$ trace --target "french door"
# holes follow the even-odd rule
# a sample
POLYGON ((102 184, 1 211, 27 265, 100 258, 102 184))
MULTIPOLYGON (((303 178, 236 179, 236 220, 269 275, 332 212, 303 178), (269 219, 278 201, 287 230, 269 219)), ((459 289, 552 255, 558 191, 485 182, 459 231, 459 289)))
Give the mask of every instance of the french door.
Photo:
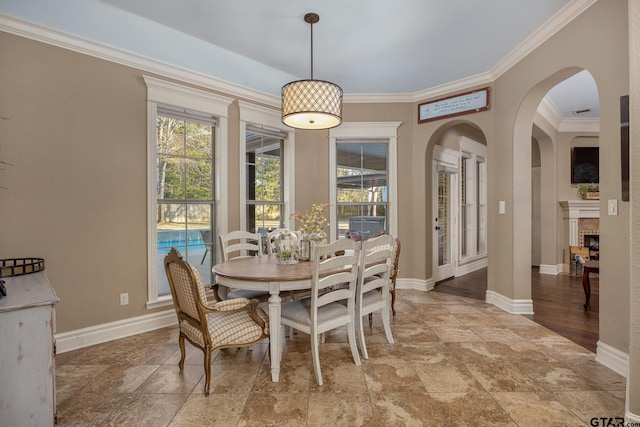
POLYGON ((437 282, 454 276, 457 263, 457 183, 457 165, 449 164, 436 160, 434 160, 434 188, 433 237, 433 253, 434 281, 437 282))

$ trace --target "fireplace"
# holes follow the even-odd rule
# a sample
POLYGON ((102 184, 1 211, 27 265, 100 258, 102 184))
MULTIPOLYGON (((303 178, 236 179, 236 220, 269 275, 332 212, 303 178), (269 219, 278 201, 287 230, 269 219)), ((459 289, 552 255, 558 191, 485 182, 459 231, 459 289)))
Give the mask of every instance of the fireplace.
POLYGON ((584 241, 583 246, 589 249, 589 256, 590 260, 599 260, 599 234, 584 234, 584 241))

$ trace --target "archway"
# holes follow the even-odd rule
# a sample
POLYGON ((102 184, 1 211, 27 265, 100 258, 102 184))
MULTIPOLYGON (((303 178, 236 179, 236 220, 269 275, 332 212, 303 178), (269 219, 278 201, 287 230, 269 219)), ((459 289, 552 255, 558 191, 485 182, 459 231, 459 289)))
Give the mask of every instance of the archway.
MULTIPOLYGON (((449 278, 467 274, 487 267, 486 186, 486 170, 488 162, 486 150, 486 137, 483 131, 471 121, 455 120, 443 124, 433 135, 429 143, 430 149, 426 159, 427 182, 431 182, 431 196, 427 195, 427 210, 426 227, 432 234, 428 241, 433 243, 432 258, 424 261, 432 264, 432 279, 435 283, 449 278)), ((482 293, 483 300, 486 285, 482 293)))
MULTIPOLYGON (((515 173, 513 178, 514 192, 513 208, 514 254, 513 277, 518 279, 513 282, 513 300, 531 301, 532 218, 532 212, 531 173, 524 173, 531 170, 532 160, 532 141, 534 137, 540 148, 541 174, 541 187, 545 189, 545 201, 541 201, 541 213, 547 218, 541 218, 541 227, 547 230, 541 236, 541 264, 544 273, 557 274, 562 262, 562 245, 555 236, 559 234, 557 231, 551 234, 548 230, 561 230, 562 226, 557 219, 560 214, 558 194, 558 174, 562 176, 563 168, 569 167, 569 163, 564 164, 563 154, 559 150, 551 137, 536 124, 536 113, 544 97, 554 86, 580 71, 578 67, 571 67, 557 72, 534 86, 524 98, 518 111, 514 125, 513 142, 513 170, 522 172, 515 173)), ((532 302, 529 309, 525 308, 520 313, 533 312, 532 302)))

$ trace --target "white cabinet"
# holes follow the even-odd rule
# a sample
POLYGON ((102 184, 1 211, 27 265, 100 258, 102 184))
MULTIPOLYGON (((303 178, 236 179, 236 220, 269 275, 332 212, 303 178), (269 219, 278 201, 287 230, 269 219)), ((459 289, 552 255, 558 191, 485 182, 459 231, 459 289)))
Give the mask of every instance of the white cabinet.
POLYGON ((51 426, 55 424, 55 366, 54 351, 55 305, 59 300, 43 271, 31 274, 4 278, 7 296, 0 299, 0 425, 15 426, 51 426))

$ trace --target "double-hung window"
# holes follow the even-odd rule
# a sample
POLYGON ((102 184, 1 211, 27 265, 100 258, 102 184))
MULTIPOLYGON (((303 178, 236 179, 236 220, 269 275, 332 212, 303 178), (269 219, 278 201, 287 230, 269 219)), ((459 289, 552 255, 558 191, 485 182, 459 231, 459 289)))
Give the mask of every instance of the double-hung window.
POLYGON ((382 232, 397 233, 397 194, 396 190, 397 174, 396 155, 398 122, 383 122, 381 123, 345 123, 338 128, 330 130, 331 192, 332 205, 331 218, 331 227, 332 239, 350 238, 354 240, 363 240, 382 232))
POLYGON ((283 160, 285 133, 277 131, 269 131, 263 128, 247 125, 245 136, 246 199, 246 230, 253 232, 265 232, 272 229, 284 227, 284 164, 283 160))
MULTIPOLYGON (((158 268, 163 267, 163 258, 174 246, 190 264, 202 270, 201 277, 207 281, 211 279, 211 268, 214 258, 215 227, 214 140, 216 121, 212 116, 192 111, 179 110, 166 106, 158 106, 156 121, 156 173, 157 197, 155 217, 158 255, 158 268)), ((158 274, 157 291, 159 297, 171 294, 165 274, 158 274)))
POLYGON ((226 175, 227 131, 228 107, 233 99, 146 76, 144 80, 147 87, 147 140, 147 187, 148 295, 147 308, 153 308, 170 304, 171 295, 163 264, 164 258, 172 247, 176 247, 187 261, 197 268, 203 281, 208 282, 212 280, 212 267, 215 262, 216 232, 227 225, 226 212, 219 207, 226 205, 226 181, 219 178, 226 175))
POLYGON ((462 260, 485 256, 487 248, 486 216, 487 184, 486 179, 487 175, 486 160, 486 146, 464 137, 460 137, 460 173, 461 177, 460 182, 460 224, 461 228, 460 237, 460 259, 462 260))
POLYGON ((240 135, 245 135, 240 144, 240 225, 243 230, 265 234, 270 230, 287 226, 290 212, 294 197, 294 131, 282 124, 280 112, 240 101, 240 135))

